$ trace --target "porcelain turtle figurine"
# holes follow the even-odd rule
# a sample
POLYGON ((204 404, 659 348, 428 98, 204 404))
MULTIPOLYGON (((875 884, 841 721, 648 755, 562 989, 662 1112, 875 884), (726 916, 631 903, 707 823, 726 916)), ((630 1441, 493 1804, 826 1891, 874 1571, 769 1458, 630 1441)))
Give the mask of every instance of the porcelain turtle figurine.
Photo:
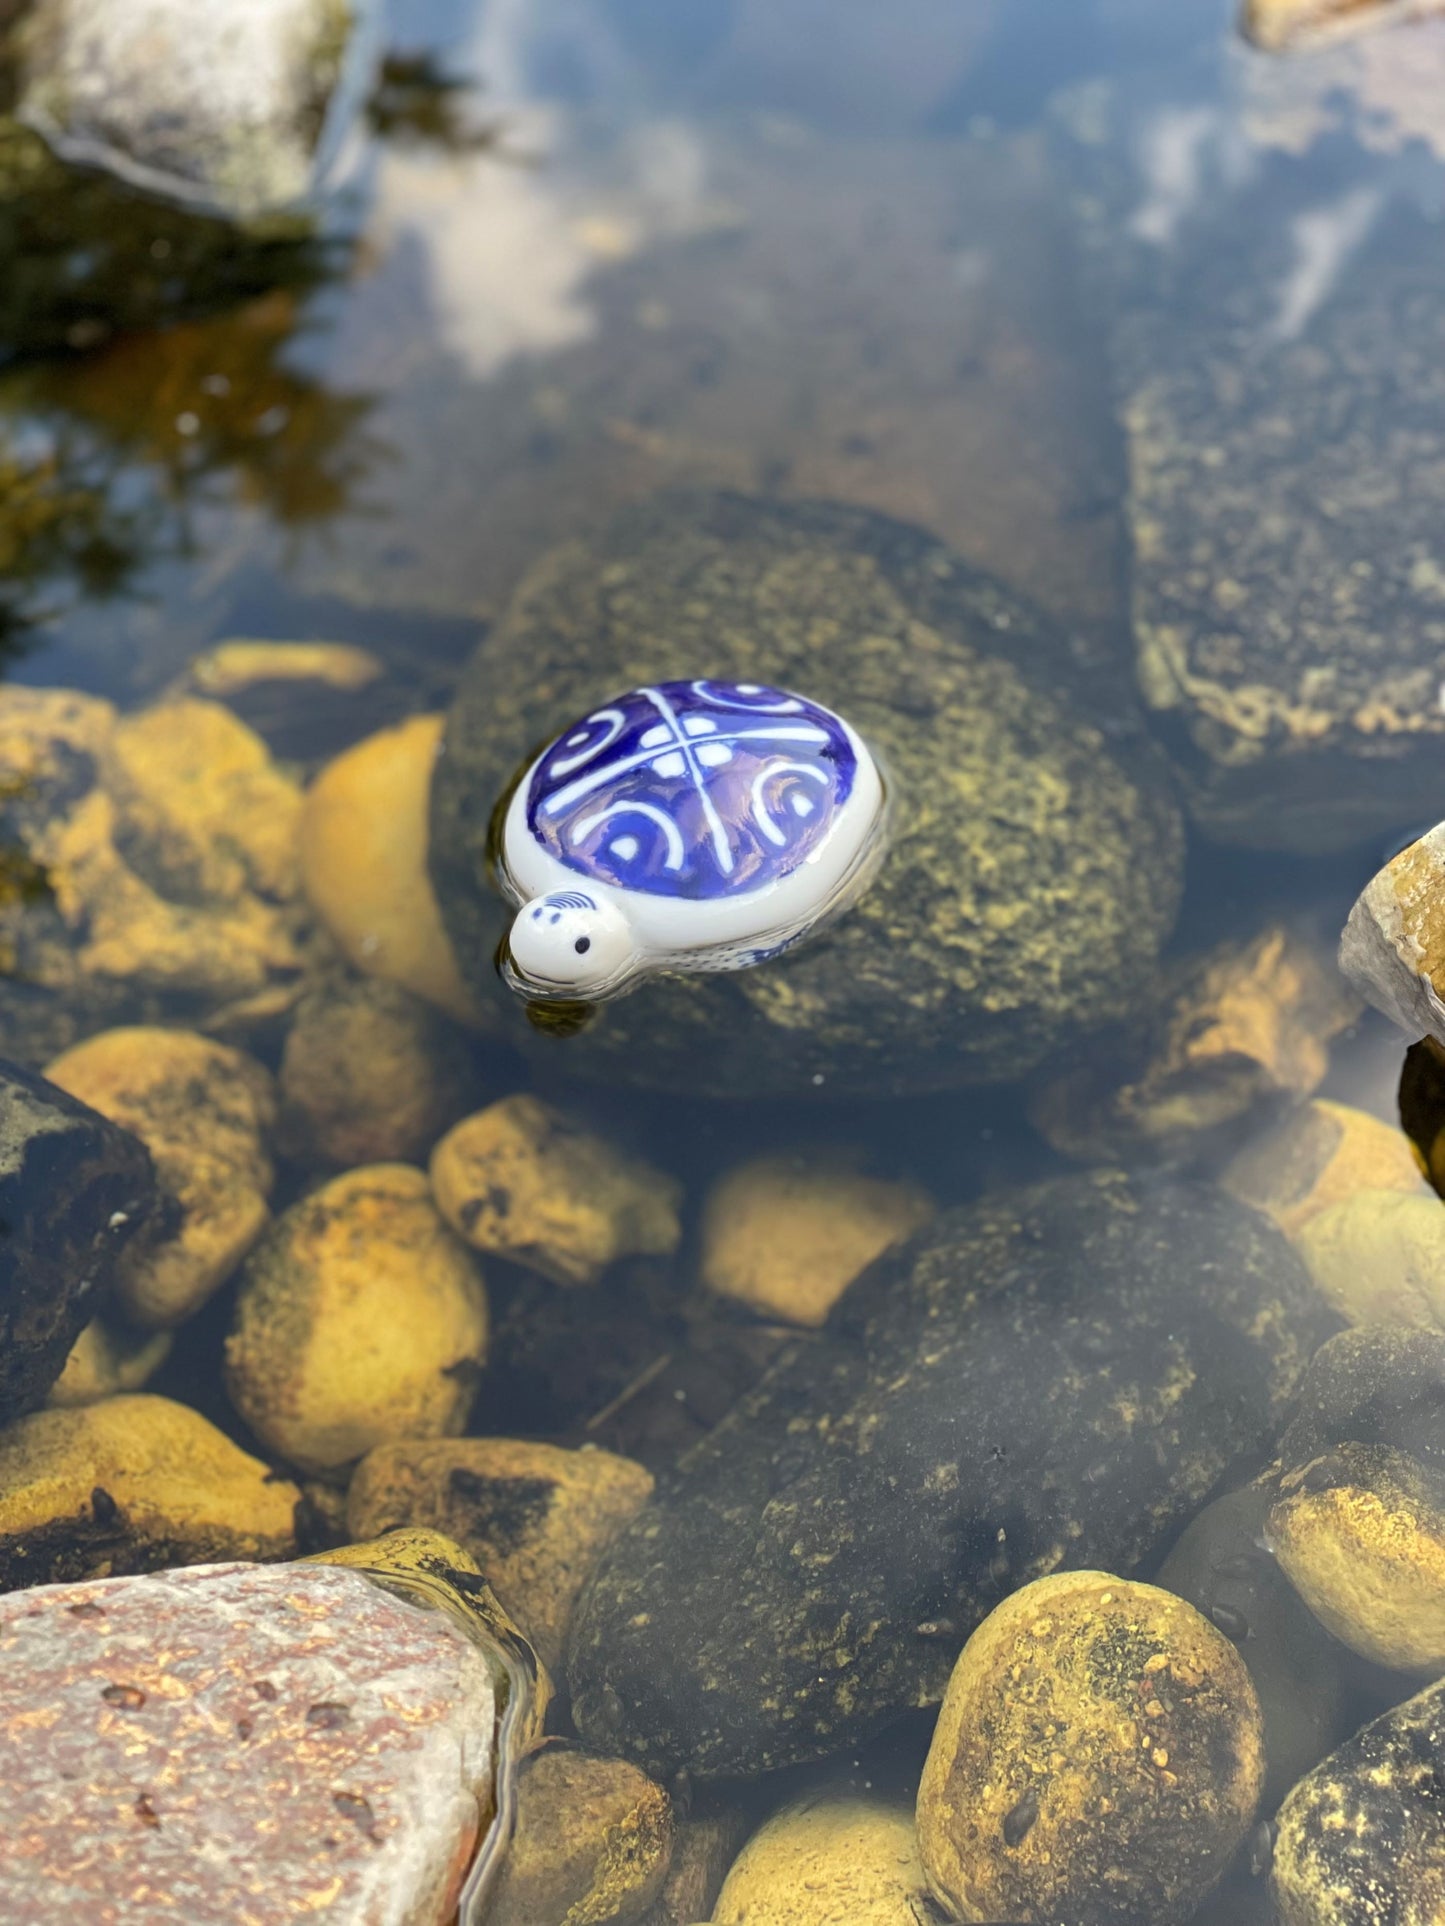
POLYGON ((749 967, 795 945, 855 899, 869 880, 881 849, 887 794, 876 761, 856 731, 835 713, 800 695, 759 684, 701 680, 660 682, 623 693, 571 724, 525 770, 504 813, 497 867, 502 887, 518 908, 501 963, 507 982, 527 999, 597 1001, 620 995, 649 970, 720 971, 749 967))

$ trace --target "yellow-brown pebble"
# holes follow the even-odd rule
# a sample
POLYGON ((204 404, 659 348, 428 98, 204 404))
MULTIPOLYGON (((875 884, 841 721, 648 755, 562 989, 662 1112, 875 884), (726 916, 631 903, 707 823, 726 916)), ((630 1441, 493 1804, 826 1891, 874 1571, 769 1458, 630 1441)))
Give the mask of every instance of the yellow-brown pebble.
POLYGON ((384 1441, 456 1434, 465 1424, 485 1356, 488 1327, 486 1292, 472 1256, 444 1225, 432 1203, 424 1173, 406 1164, 359 1167, 330 1181, 285 1211, 245 1261, 225 1353, 225 1378, 231 1399, 258 1437, 279 1454, 308 1472, 336 1471, 384 1441))
POLYGON ((228 1278, 269 1222, 268 1197, 274 1177, 265 1139, 275 1120, 275 1094, 269 1072, 245 1053, 189 1031, 139 1026, 105 1031, 63 1053, 45 1068, 47 1078, 141 1138, 151 1153, 162 1187, 179 1209, 168 1235, 140 1242, 124 1259, 116 1284, 121 1307, 132 1320, 149 1328, 167 1327, 188 1318, 228 1278))
POLYGON ((398 982, 466 1024, 480 1021, 475 1001, 462 980, 427 872, 428 816, 431 776, 443 730, 442 716, 418 716, 365 739, 327 765, 307 792, 301 832, 302 875, 307 897, 348 959, 360 970, 398 982))
POLYGON ((1092 1572, 1072 1572, 1034 1581, 1003 1602, 971 1636, 950 1679, 919 1790, 917 1816, 920 1850, 932 1888, 951 1918, 964 1920, 1138 1917, 1165 1926, 1187 1919, 1228 1865, 1252 1824, 1264 1774, 1262 1723, 1254 1688, 1236 1648, 1190 1604, 1155 1587, 1092 1572))
POLYGON ((850 1796, 807 1799, 778 1812, 752 1837, 729 1871, 713 1910, 714 1926, 852 1926, 914 1926, 932 1916, 913 1818, 907 1808, 878 1799, 850 1796))
POLYGON ((241 694, 260 684, 275 682, 318 682, 339 691, 354 692, 369 686, 384 673, 382 662, 369 651, 353 645, 321 642, 288 642, 236 638, 221 642, 191 660, 188 680, 203 695, 222 700, 241 694))
POLYGON ((550 1744, 525 1761, 519 1775, 516 1829, 487 1913, 488 1926, 620 1926, 640 1918, 658 1896, 667 1872, 672 1840, 672 1813, 667 1793, 627 1761, 593 1755, 566 1745, 550 1744))
POLYGON ((1445 1518, 1439 1483, 1406 1454, 1383 1447, 1347 1442, 1281 1480, 1280 1495, 1267 1514, 1267 1543, 1300 1596, 1329 1631, 1361 1656, 1390 1668, 1438 1676, 1445 1672, 1445 1518))
POLYGON ((261 1560, 288 1557, 294 1550, 294 1514, 300 1491, 236 1445, 194 1409, 145 1393, 111 1398, 79 1409, 49 1409, 30 1415, 0 1433, 0 1588, 230 1559, 261 1560))
POLYGON ((652 1494, 653 1476, 632 1461, 601 1450, 569 1450, 539 1442, 488 1438, 401 1442, 376 1448, 358 1465, 347 1494, 347 1528, 354 1538, 374 1538, 399 1525, 435 1528, 462 1545, 476 1559, 500 1601, 550 1669, 559 1670, 576 1601, 602 1551, 652 1494))
POLYGON ((1390 1191, 1423 1196, 1426 1190, 1417 1155, 1402 1131, 1365 1111, 1319 1098, 1291 1112, 1278 1126, 1237 1152, 1220 1178, 1224 1188, 1241 1201, 1268 1213, 1289 1237, 1299 1231, 1311 1218, 1361 1191, 1390 1191))
POLYGON ((881 1252, 919 1228, 935 1213, 934 1201, 918 1184, 868 1177, 846 1156, 762 1156, 726 1172, 710 1189, 703 1208, 700 1261, 702 1280, 711 1289, 767 1316, 804 1326, 820 1326, 843 1291, 881 1252))
POLYGON ((620 1257, 670 1254, 679 1245, 681 1188, 674 1179, 621 1151, 562 1112, 530 1095, 520 1094, 502 1100, 462 1120, 436 1145, 429 1169, 437 1205, 448 1222, 476 1248, 530 1268, 562 1284, 589 1284, 620 1257))
POLYGON ((1374 1323, 1445 1330, 1445 1204, 1430 1191, 1415 1196, 1395 1190, 1360 1190, 1309 1218, 1292 1239, 1317 1288, 1335 1310, 1352 1325, 1374 1323))
POLYGON ((164 1363, 173 1343, 171 1333, 140 1331, 99 1316, 83 1329, 71 1350, 59 1379, 52 1388, 47 1402, 53 1407, 71 1407, 95 1403, 103 1398, 140 1390, 164 1363))
POLYGON ((282 1148, 308 1165, 347 1167, 370 1162, 424 1160, 442 1133, 475 1103, 478 1093, 467 1040, 438 1009, 394 983, 338 970, 301 998, 286 1038, 280 1070, 282 1148))

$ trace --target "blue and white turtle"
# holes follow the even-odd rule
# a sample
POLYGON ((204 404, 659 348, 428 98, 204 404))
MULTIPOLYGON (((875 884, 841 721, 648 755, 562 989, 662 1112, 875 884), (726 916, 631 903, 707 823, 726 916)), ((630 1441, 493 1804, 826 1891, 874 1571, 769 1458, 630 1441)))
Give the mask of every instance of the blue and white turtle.
POLYGON ((796 694, 748 683, 663 681, 622 694, 571 725, 530 765, 518 784, 503 821, 498 870, 507 895, 521 907, 511 927, 503 967, 508 983, 526 997, 596 1000, 617 995, 646 970, 720 971, 740 968, 779 954, 857 897, 869 878, 880 849, 886 797, 876 762, 857 733, 835 713, 796 694))

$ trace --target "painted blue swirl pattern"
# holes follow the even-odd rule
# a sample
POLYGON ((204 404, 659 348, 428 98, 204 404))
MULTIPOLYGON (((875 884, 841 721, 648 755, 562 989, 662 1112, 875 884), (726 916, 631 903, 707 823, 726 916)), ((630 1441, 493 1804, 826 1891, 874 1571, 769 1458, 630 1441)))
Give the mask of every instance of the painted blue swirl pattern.
POLYGON ((763 686, 701 680, 658 683, 623 694, 579 721, 549 748, 531 778, 527 799, 528 830, 549 852, 580 875, 652 894, 704 900, 755 888, 790 872, 814 850, 852 789, 857 764, 845 730, 833 713, 796 695, 763 686))

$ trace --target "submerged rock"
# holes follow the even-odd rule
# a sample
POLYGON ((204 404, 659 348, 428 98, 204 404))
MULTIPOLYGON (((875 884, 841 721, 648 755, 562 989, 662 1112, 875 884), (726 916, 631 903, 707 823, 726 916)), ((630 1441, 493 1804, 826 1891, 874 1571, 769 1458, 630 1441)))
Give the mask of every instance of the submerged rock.
POLYGON ((246 1259, 224 1355, 226 1390, 245 1420, 268 1446, 304 1470, 326 1472, 350 1464, 375 1445, 394 1439, 451 1435, 464 1428, 488 1347, 488 1308, 485 1288, 472 1256, 437 1215, 423 1172, 401 1163, 359 1167, 329 1181, 285 1211, 246 1259))
POLYGON ((664 1771, 684 1766, 698 1776, 753 1772, 823 1756, 854 1743, 901 1711, 940 1697, 960 1644, 1003 1594, 1061 1565, 1110 1566, 1127 1573, 1164 1547, 1229 1472, 1266 1453, 1302 1368, 1331 1324, 1285 1240, 1267 1220, 1206 1189, 1105 1175, 1058 1180, 952 1211, 874 1266, 846 1292, 823 1331, 786 1349, 759 1384, 686 1459, 608 1550, 579 1610, 569 1665, 575 1715, 584 1738, 664 1771))
POLYGON ((1002 588, 973 572, 924 531, 852 508, 682 491, 624 511, 596 545, 566 544, 537 564, 476 656, 451 710, 432 788, 430 869, 458 962, 479 999, 502 996, 491 963, 508 914, 486 877, 491 810, 535 744, 606 697, 654 679, 707 675, 795 687, 847 716, 883 758, 895 790, 892 841, 876 883, 826 935, 762 967, 715 977, 654 981, 568 1042, 569 1066, 596 1076, 736 1095, 808 1092, 819 1083, 876 1094, 1012 1078, 1088 1029, 1127 1012, 1146 986, 1178 905, 1181 847, 1175 810, 1153 752, 1111 676, 1002 588))
POLYGON ((1276 1127, 1241 1148, 1220 1176, 1223 1186, 1242 1202, 1266 1212, 1291 1237, 1327 1209, 1364 1191, 1421 1195, 1425 1191, 1419 1162, 1406 1133, 1363 1110, 1318 1098, 1288 1114, 1276 1127))
POLYGON ((1352 908, 1340 941, 1339 966, 1364 997, 1414 1039, 1428 1036, 1445 1045, 1445 826, 1443 822, 1402 850, 1372 878, 1352 908))
POLYGON ((752 1921, 767 1921, 769 1926, 831 1926, 846 1920, 849 1926, 914 1926, 932 1916, 927 1881, 919 1855, 912 1814, 907 1807, 875 1797, 832 1795, 805 1799, 774 1814, 748 1842, 728 1872, 712 1911, 713 1926, 749 1926, 752 1921))
POLYGON ((1321 1295, 1351 1324, 1385 1324, 1426 1329, 1445 1329, 1445 1206, 1428 1190, 1415 1194, 1394 1190, 1359 1189, 1313 1216, 1295 1233, 1293 1241, 1321 1295))
POLYGON ((294 1512, 300 1493, 187 1406, 148 1393, 112 1397, 82 1408, 39 1411, 0 1432, 0 1589, 228 1558, 275 1559, 294 1551, 294 1512))
POLYGON ((0 1423, 40 1406, 63 1370, 73 1343, 109 1294, 128 1247, 159 1212, 160 1200, 150 1157, 140 1140, 56 1086, 13 1065, 0 1062, 0 1319, 0 1423))
POLYGON ((950 1679, 918 1793, 918 1842, 930 1886, 954 1919, 1067 1918, 1084 1926, 1182 1925, 1225 1871, 1252 1825, 1264 1775, 1264 1736, 1254 1687, 1235 1646, 1191 1605, 1155 1587, 1080 1570, 1036 1580, 999 1605, 970 1638, 950 1679))
POLYGON ((455 1918, 456 1893, 492 1798, 497 1693, 487 1656, 439 1611, 424 1610, 353 1571, 317 1566, 219 1565, 23 1592, 0 1601, 0 1753, 8 1789, 8 1819, 0 1849, 0 1914, 38 1926, 102 1917, 116 1926, 144 1926, 171 1912, 195 1926, 279 1926, 304 1918, 436 1926, 455 1918))
POLYGON ((63 1407, 90 1404, 109 1397, 142 1389, 166 1361, 174 1341, 171 1332, 140 1330, 107 1317, 95 1317, 84 1327, 67 1357, 63 1371, 50 1391, 48 1404, 63 1407))
POLYGON ((1438 1919, 1445 1882, 1445 1852, 1440 1823, 1440 1783, 1445 1774, 1445 1683, 1437 1683, 1368 1724, 1298 1784, 1279 1811, 1270 1887, 1280 1926, 1415 1926, 1438 1919))

